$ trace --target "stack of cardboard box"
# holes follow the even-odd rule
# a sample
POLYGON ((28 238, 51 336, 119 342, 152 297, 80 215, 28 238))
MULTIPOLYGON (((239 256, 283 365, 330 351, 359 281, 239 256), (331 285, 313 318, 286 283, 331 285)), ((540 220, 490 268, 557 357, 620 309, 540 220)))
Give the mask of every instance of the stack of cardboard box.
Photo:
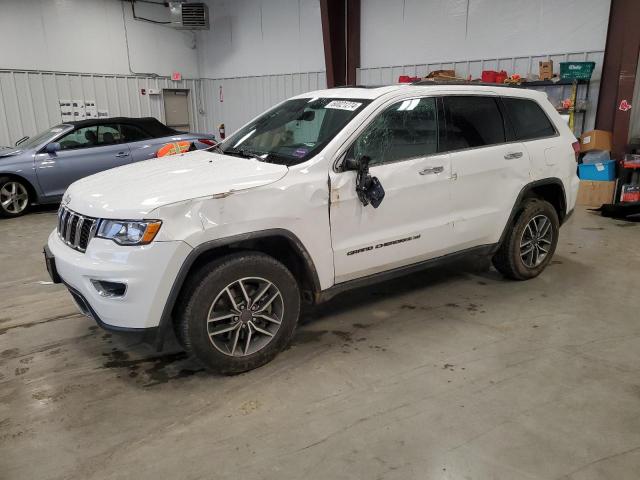
POLYGON ((580 138, 580 154, 583 162, 579 168, 580 183, 577 200, 577 205, 599 207, 603 204, 612 203, 616 187, 615 174, 615 161, 609 159, 609 155, 612 148, 612 133, 600 130, 593 130, 584 133, 580 138))

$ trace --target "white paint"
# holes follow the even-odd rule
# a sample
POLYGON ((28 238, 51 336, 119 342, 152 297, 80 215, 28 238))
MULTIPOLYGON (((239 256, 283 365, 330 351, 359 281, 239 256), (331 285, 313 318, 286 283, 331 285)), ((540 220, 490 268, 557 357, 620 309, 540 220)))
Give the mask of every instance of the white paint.
MULTIPOLYGON (((25 0, 1 2, 0 15, 0 68, 47 71, 91 72, 129 75, 123 18, 123 3, 113 0, 25 0)), ((189 79, 197 76, 197 58, 193 34, 187 31, 180 31, 164 26, 133 20, 130 4, 124 3, 124 13, 129 40, 129 48, 132 71, 168 75, 177 70, 189 79)), ((168 9, 160 6, 136 3, 137 15, 164 21, 168 20, 168 9)))
POLYGON ((610 0, 380 0, 362 0, 361 45, 361 67, 365 68, 491 58, 538 55, 546 53, 560 53, 604 50, 610 5, 610 0))
POLYGON ((211 30, 197 32, 198 51, 202 78, 222 78, 318 71, 324 70, 324 57, 319 0, 207 0, 211 17, 211 30))

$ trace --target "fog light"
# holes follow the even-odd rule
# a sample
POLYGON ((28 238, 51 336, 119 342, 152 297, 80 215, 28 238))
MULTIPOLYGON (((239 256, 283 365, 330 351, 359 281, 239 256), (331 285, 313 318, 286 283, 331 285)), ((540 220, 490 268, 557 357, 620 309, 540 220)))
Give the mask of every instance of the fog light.
POLYGON ((127 285, 123 283, 91 279, 92 284, 99 294, 100 296, 112 298, 117 297, 122 297, 126 293, 127 285))

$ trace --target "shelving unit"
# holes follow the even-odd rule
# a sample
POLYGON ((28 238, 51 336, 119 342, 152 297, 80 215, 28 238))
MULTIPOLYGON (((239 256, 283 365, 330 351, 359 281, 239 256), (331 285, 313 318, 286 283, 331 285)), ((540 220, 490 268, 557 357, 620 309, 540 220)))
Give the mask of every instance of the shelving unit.
POLYGON ((544 80, 546 81, 537 81, 523 82, 520 86, 524 88, 545 88, 552 87, 554 88, 563 87, 561 88, 572 87, 575 83, 576 87, 575 92, 571 96, 574 107, 570 109, 556 109, 561 114, 581 114, 580 131, 575 132, 575 124, 574 127, 574 133, 578 136, 585 131, 586 114, 587 110, 586 108, 575 108, 578 98, 580 98, 578 91, 582 85, 585 89, 584 101, 588 103, 590 86, 590 80, 583 80, 561 79, 557 81, 544 80))

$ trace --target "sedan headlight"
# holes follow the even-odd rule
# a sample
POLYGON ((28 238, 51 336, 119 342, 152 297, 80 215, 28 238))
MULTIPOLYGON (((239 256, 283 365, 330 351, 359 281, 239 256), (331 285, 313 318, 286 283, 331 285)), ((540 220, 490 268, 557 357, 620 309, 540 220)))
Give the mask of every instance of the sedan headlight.
POLYGON ((125 221, 102 219, 96 233, 96 237, 112 240, 121 245, 145 245, 151 243, 160 229, 162 222, 158 220, 132 221, 125 221))

